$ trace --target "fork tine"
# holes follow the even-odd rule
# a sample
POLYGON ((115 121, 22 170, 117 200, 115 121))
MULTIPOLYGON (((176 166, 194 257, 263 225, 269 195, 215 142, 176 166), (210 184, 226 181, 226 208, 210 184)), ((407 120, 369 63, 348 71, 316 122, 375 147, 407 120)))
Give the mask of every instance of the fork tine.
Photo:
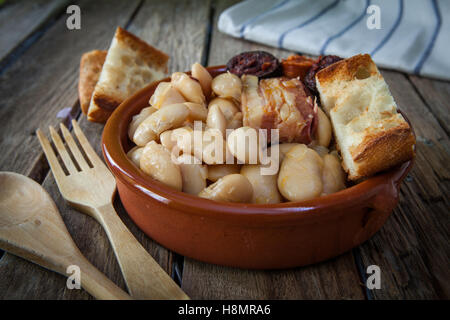
POLYGON ((74 120, 73 118, 72 123, 74 130, 74 132, 78 140, 84 151, 91 161, 91 162, 94 166, 97 165, 104 165, 104 164, 91 145, 85 136, 75 119, 74 120))
POLYGON ((49 126, 51 136, 56 148, 64 163, 69 173, 70 174, 74 174, 78 172, 63 143, 60 136, 59 135, 53 127, 54 126, 49 126))
POLYGON ((61 131, 66 142, 74 157, 82 170, 89 170, 90 168, 84 157, 75 142, 72 136, 66 127, 62 122, 60 125, 61 131))
POLYGON ((53 150, 49 141, 40 129, 36 129, 36 134, 49 164, 54 176, 56 181, 58 182, 58 180, 65 176, 65 174, 58 160, 56 155, 53 150))

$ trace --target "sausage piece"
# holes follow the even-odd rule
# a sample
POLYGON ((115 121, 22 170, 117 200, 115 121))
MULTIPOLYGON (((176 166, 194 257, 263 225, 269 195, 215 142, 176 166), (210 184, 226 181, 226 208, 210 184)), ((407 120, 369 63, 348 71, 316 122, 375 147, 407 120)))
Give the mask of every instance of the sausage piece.
POLYGON ((315 77, 316 73, 334 63, 343 59, 339 57, 334 55, 327 55, 325 56, 321 56, 315 64, 313 64, 306 74, 304 81, 305 84, 311 92, 317 95, 317 90, 316 86, 315 77))
POLYGON ((263 51, 250 51, 248 52, 244 52, 235 56, 228 61, 227 66, 227 70, 232 73, 240 77, 244 74, 258 76, 256 77, 260 78, 272 77, 280 75, 280 63, 278 59, 270 53, 263 51))
POLYGON ((281 66, 283 73, 283 75, 289 78, 294 78, 299 77, 303 80, 305 78, 306 74, 311 67, 316 61, 303 55, 292 55, 285 59, 281 60, 281 66))

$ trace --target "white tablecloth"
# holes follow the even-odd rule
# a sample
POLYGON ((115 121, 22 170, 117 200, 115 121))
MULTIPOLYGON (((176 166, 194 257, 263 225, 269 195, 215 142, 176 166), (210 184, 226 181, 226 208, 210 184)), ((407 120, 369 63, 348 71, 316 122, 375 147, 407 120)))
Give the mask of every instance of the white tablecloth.
POLYGON ((441 79, 450 79, 450 0, 306 0, 248 0, 228 8, 222 13, 218 22, 219 30, 230 35, 273 46, 311 55, 335 54, 344 57, 349 57, 359 53, 369 53, 379 66, 441 79), (378 20, 380 29, 373 28, 378 20), (376 20, 378 8, 380 19, 376 20))

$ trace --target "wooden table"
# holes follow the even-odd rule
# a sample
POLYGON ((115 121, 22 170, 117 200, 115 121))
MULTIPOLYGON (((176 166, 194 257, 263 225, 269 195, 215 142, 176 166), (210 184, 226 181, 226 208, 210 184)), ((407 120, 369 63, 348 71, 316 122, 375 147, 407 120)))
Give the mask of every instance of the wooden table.
MULTIPOLYGON (((228 37, 217 30, 217 20, 220 13, 235 2, 226 0, 210 2, 206 0, 184 1, 78 1, 81 11, 81 30, 67 30, 67 0, 35 1, 8 2, 0 8, 0 171, 13 171, 27 175, 41 183, 54 199, 70 232, 80 249, 91 262, 121 287, 125 288, 123 279, 105 233, 93 219, 70 208, 61 197, 34 132, 39 127, 43 129, 69 119, 57 119, 58 110, 71 107, 71 117, 77 118, 99 154, 102 125, 87 122, 80 112, 77 94, 78 71, 81 54, 90 50, 108 48, 116 27, 122 26, 171 55, 169 72, 189 69, 191 64, 198 61, 205 65, 223 64, 233 55, 246 50, 264 49, 284 58, 291 53, 228 37)), ((384 70, 383 74, 396 100, 412 122, 417 136, 417 156, 414 167, 402 186, 399 205, 382 229, 371 239, 359 247, 334 259, 311 266, 280 271, 259 271, 243 270, 207 264, 177 255, 149 239, 131 222, 118 199, 115 204, 120 216, 133 233, 165 270, 177 281, 190 297, 197 299, 447 299, 450 295, 449 258, 450 114, 450 83, 384 70), (367 277, 366 268, 370 265, 378 265, 381 270, 381 290, 368 290, 364 284, 367 277)), ((92 299, 84 290, 67 290, 65 278, 5 252, 0 261, 0 299, 92 299)))

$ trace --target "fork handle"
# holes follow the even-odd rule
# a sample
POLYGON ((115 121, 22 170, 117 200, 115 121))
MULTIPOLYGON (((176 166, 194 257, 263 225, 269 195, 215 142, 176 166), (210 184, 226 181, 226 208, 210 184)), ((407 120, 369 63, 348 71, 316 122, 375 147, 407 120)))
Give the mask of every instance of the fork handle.
POLYGON ((96 207, 97 219, 106 232, 112 246, 131 296, 137 299, 189 299, 189 298, 141 245, 127 228, 117 214, 111 203, 97 208, 96 207))

